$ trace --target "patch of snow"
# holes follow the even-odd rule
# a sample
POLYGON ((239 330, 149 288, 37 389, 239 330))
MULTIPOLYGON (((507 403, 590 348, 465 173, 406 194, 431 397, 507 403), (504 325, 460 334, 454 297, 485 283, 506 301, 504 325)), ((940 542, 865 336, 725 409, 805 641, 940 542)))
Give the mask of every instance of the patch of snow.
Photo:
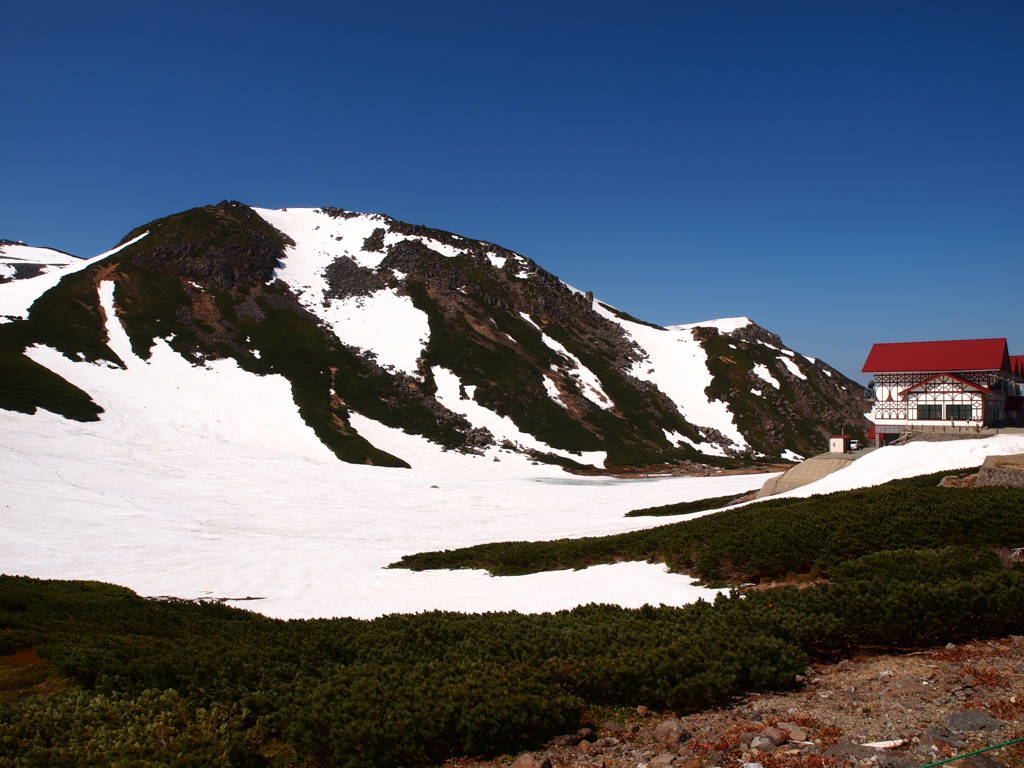
POLYGON ((265 220, 292 238, 296 245, 287 247, 284 261, 275 274, 290 287, 304 307, 327 323, 340 340, 353 346, 376 352, 380 363, 411 374, 417 374, 417 362, 429 337, 429 327, 427 315, 413 305, 411 298, 399 295, 393 289, 383 289, 370 295, 325 300, 329 289, 325 271, 338 258, 348 256, 364 267, 377 268, 384 253, 362 251, 362 243, 376 229, 387 224, 386 218, 376 214, 359 215, 348 218, 334 218, 315 209, 254 209, 265 220))
POLYGON ((822 369, 825 374, 830 377, 832 377, 832 373, 828 370, 826 369, 822 369))
POLYGON ((776 389, 780 389, 780 383, 774 377, 766 366, 760 363, 758 363, 753 366, 753 373, 776 389))
POLYGON ((797 462, 802 462, 806 458, 788 449, 781 454, 781 458, 785 460, 797 462))
POLYGON ((431 368, 437 388, 436 399, 450 410, 466 417, 474 427, 485 427, 490 430, 498 444, 507 439, 526 448, 553 454, 585 464, 590 464, 601 467, 608 456, 605 452, 585 452, 581 455, 554 448, 533 436, 520 430, 509 417, 501 416, 473 400, 464 400, 459 397, 460 380, 453 372, 439 366, 431 368))
POLYGON ((487 253, 487 257, 489 260, 496 268, 501 269, 505 266, 507 259, 506 257, 501 256, 491 253, 487 253))
MULTIPOLYGON (((726 403, 717 400, 709 402, 704 390, 712 383, 712 375, 708 369, 706 352, 693 337, 692 328, 713 325, 717 327, 734 329, 743 327, 751 322, 745 318, 738 318, 662 328, 655 328, 625 320, 605 309, 595 300, 593 306, 595 311, 620 326, 648 354, 648 360, 635 362, 630 372, 633 377, 653 383, 674 402, 683 417, 692 424, 714 428, 733 441, 741 451, 748 445, 736 426, 726 403)), ((699 443, 697 449, 708 455, 725 456, 723 449, 710 443, 699 443)))
POLYGON ((751 319, 744 317, 733 317, 672 326, 666 326, 666 330, 677 331, 691 330, 698 327, 711 327, 716 328, 721 334, 728 334, 752 324, 751 319))
POLYGON ((393 289, 384 289, 366 297, 358 296, 331 300, 327 308, 318 307, 317 312, 341 340, 356 347, 374 351, 380 364, 418 376, 418 362, 430 334, 428 316, 413 305, 410 297, 400 295, 393 289))
POLYGON ((520 316, 528 323, 538 330, 541 330, 540 326, 537 325, 530 316, 523 312, 520 312, 520 316))
POLYGON ((0 277, 7 278, 14 278, 16 274, 16 267, 12 264, 0 264, 0 277))
POLYGON ((384 238, 384 245, 386 250, 387 247, 406 240, 420 243, 443 256, 448 258, 452 258, 463 254, 465 250, 448 245, 428 237, 422 236, 414 236, 406 235, 396 232, 388 232, 384 238))
POLYGON ((600 407, 605 408, 612 406, 612 400, 605 392, 599 378, 565 347, 561 343, 542 332, 542 340, 549 348, 565 357, 576 367, 563 370, 565 373, 576 381, 582 395, 600 407))
POLYGON ((780 360, 789 370, 795 377, 803 380, 807 380, 807 376, 800 370, 794 360, 783 356, 780 360))
POLYGON ((790 357, 794 357, 796 353, 789 349, 775 347, 781 354, 790 357))
POLYGON ((287 248, 283 266, 275 275, 285 281, 298 295, 310 292, 316 295, 309 299, 314 302, 321 300, 326 283, 322 271, 339 256, 350 256, 361 266, 376 269, 386 254, 382 252, 363 251, 363 242, 378 228, 388 228, 388 218, 377 214, 362 214, 348 218, 336 218, 312 208, 271 209, 253 208, 263 219, 290 237, 296 244, 287 248))
POLYGON ((748 390, 753 394, 757 395, 758 396, 763 396, 762 390, 750 388, 752 389, 748 390))
POLYGON ((805 358, 807 360, 812 364, 816 364, 817 363, 817 359, 816 358, 801 354, 801 356, 805 358))
POLYGON ((543 376, 543 381, 545 389, 551 399, 564 409, 568 410, 568 407, 561 398, 561 394, 552 379, 547 376, 543 376))

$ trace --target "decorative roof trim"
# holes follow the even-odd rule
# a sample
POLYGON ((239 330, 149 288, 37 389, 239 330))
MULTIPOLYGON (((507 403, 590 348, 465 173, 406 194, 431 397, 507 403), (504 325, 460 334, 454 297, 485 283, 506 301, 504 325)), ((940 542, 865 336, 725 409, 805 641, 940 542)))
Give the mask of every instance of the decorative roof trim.
POLYGON ((929 382, 941 377, 949 378, 966 386, 969 388, 982 394, 991 395, 997 394, 993 390, 973 383, 954 375, 950 373, 938 373, 923 380, 911 386, 899 393, 899 397, 904 397, 909 393, 923 386, 929 382))

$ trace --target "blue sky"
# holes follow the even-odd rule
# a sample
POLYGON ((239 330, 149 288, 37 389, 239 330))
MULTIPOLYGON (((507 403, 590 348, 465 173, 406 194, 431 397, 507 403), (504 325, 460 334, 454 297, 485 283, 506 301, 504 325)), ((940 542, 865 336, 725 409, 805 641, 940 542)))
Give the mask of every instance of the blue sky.
POLYGON ((501 244, 530 257, 566 281, 644 319, 664 325, 746 314, 801 352, 824 359, 855 379, 872 342, 1006 336, 1012 353, 1024 353, 1024 2, 677 0, 670 2, 294 2, 58 2, 7 4, 0 16, 4 33, 1 123, 0 236, 89 256, 109 248, 134 226, 185 209, 230 198, 265 207, 330 205, 377 212, 501 244))

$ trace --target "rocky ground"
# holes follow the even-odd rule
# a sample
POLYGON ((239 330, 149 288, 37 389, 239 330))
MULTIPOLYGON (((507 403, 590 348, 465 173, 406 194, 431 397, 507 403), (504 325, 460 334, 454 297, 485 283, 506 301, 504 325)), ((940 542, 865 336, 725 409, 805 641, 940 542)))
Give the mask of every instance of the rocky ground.
MULTIPOLYGON (((492 761, 458 760, 459 768, 654 768, 669 766, 688 768, 915 768, 1024 736, 1024 637, 1019 636, 899 655, 861 655, 832 664, 811 666, 792 692, 769 695, 751 695, 730 707, 678 717, 671 713, 655 713, 642 706, 635 711, 607 713, 608 721, 555 739, 544 750, 492 761)), ((1024 742, 949 762, 951 768, 1024 768, 1024 742)))

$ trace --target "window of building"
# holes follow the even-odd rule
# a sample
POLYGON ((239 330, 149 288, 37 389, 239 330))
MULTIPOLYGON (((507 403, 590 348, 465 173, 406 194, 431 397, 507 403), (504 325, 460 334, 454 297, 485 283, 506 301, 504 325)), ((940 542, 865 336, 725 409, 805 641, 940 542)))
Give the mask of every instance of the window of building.
POLYGON ((935 420, 942 419, 942 406, 938 404, 917 405, 917 420, 935 420))
POLYGON ((955 405, 946 405, 946 418, 950 420, 969 420, 973 418, 973 407, 969 404, 959 404, 955 405))

